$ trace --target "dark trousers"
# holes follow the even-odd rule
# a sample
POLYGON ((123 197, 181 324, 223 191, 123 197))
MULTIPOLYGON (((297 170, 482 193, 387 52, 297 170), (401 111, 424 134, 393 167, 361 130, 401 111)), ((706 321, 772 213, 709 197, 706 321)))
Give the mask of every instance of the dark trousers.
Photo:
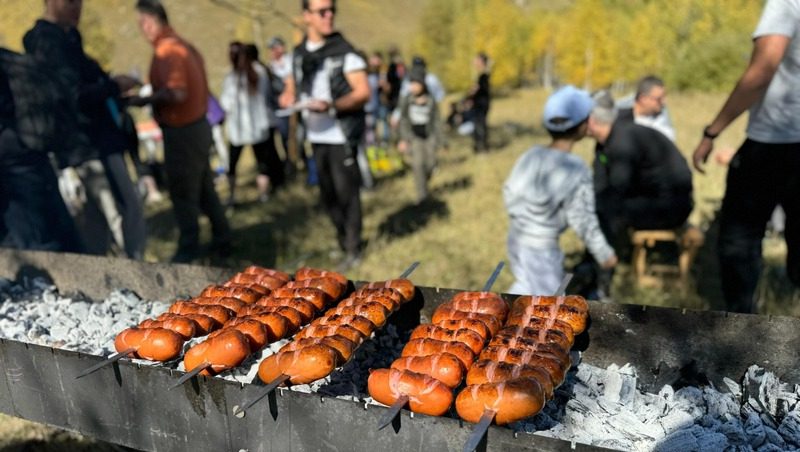
POLYGON ((326 210, 336 229, 338 243, 343 250, 350 254, 356 254, 360 252, 361 243, 362 217, 360 194, 360 171, 354 154, 346 145, 312 144, 319 181, 321 201, 322 206, 326 210))
POLYGON ((474 127, 473 135, 474 143, 474 151, 479 152, 488 150, 488 129, 487 122, 488 110, 474 109, 474 115, 473 119, 474 127))
POLYGON ((0 220, 0 246, 20 249, 68 252, 83 252, 84 248, 74 222, 60 194, 56 174, 46 154, 26 149, 12 129, 0 129, 0 220))
MULTIPOLYGON (((257 166, 259 174, 268 176, 273 187, 276 188, 284 184, 285 176, 283 165, 277 152, 274 137, 276 131, 273 127, 270 131, 269 137, 265 141, 251 145, 257 162, 257 166)), ((235 178, 237 164, 243 149, 244 145, 230 145, 230 160, 229 177, 235 178)))
POLYGON ((721 268, 722 287, 728 310, 736 312, 752 312, 754 308, 754 297, 762 267, 762 242, 767 223, 776 205, 781 204, 786 214, 787 272, 790 279, 795 285, 800 286, 800 176, 800 143, 790 144, 767 144, 746 140, 730 163, 727 179, 726 192, 723 201, 720 222, 719 253, 721 268))
POLYGON ((213 174, 209 164, 209 153, 212 143, 211 129, 206 119, 203 118, 187 126, 174 128, 162 125, 165 159, 165 169, 168 180, 168 188, 180 234, 177 251, 173 258, 174 262, 188 262, 199 256, 199 230, 198 219, 201 212, 208 217, 212 227, 214 243, 218 245, 229 245, 231 240, 231 231, 223 209, 213 184, 213 174))

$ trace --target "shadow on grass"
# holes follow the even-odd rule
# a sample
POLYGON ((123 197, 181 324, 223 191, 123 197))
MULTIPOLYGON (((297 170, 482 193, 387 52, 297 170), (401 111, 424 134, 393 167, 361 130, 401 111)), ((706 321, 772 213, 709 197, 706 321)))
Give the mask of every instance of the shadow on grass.
POLYGON ((378 227, 378 236, 388 238, 395 238, 404 237, 415 233, 424 227, 434 218, 445 218, 449 216, 450 212, 446 203, 435 198, 429 198, 419 204, 409 204, 401 208, 397 211, 389 215, 378 227))

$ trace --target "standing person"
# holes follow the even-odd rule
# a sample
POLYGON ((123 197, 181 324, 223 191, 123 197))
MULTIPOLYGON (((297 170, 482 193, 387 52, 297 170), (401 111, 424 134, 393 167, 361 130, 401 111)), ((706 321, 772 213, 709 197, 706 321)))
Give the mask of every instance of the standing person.
POLYGON ((303 19, 307 27, 307 34, 293 53, 293 75, 287 79, 286 88, 280 102, 285 109, 298 100, 307 107, 304 111, 308 140, 312 144, 319 180, 321 201, 336 228, 339 245, 346 255, 339 268, 344 271, 360 263, 361 249, 362 214, 360 196, 361 177, 357 159, 358 149, 362 142, 365 129, 364 107, 370 96, 365 61, 342 35, 334 30, 335 0, 302 0, 303 19))
POLYGON ((713 140, 746 110, 750 110, 746 139, 730 163, 727 178, 727 185, 720 214, 719 254, 723 292, 728 310, 738 312, 753 312, 755 308, 754 298, 762 266, 762 242, 767 222, 776 205, 781 203, 786 215, 787 272, 790 282, 800 287, 800 159, 800 74, 797 70, 800 60, 800 0, 768 0, 753 36, 753 49, 750 63, 717 116, 703 131, 703 136, 693 155, 694 167, 704 174, 704 164, 713 150, 713 140))
POLYGON ((369 56, 367 72, 370 91, 370 99, 365 107, 367 126, 367 146, 373 146, 378 144, 378 124, 385 122, 386 111, 383 106, 382 101, 383 97, 383 87, 386 86, 383 70, 383 56, 378 52, 374 52, 369 56))
POLYGON ((543 117, 544 125, 551 137, 549 146, 535 146, 523 154, 517 161, 504 185, 503 196, 510 219, 508 238, 509 262, 516 280, 508 292, 519 294, 545 295, 554 293, 564 276, 564 255, 559 246, 559 236, 568 226, 572 227, 586 245, 589 251, 604 268, 613 268, 617 262, 617 257, 601 232, 595 210, 591 172, 584 162, 571 151, 575 144, 586 136, 594 102, 587 92, 566 85, 551 95, 545 104, 543 117))
POLYGON ((474 127, 473 136, 474 141, 473 148, 476 153, 480 152, 484 152, 488 150, 488 133, 487 118, 490 106, 491 95, 490 90, 489 59, 485 53, 480 53, 475 56, 474 64, 479 76, 476 84, 472 89, 470 96, 472 106, 474 127))
POLYGON ((269 84, 266 70, 257 60, 257 54, 246 45, 236 46, 232 45, 230 58, 233 68, 226 76, 223 82, 220 100, 228 119, 225 125, 230 147, 230 165, 228 176, 230 190, 228 205, 234 205, 237 165, 244 146, 248 145, 252 147, 257 162, 258 172, 256 179, 259 200, 264 203, 269 199, 270 191, 283 183, 283 168, 275 147, 273 132, 274 117, 272 111, 268 108, 269 84))
POLYGON ((154 48, 149 77, 154 91, 149 97, 130 99, 133 105, 152 105, 155 117, 163 133, 166 172, 169 192, 180 233, 177 249, 172 262, 190 262, 199 256, 199 233, 198 217, 201 211, 209 217, 213 233, 212 250, 225 257, 231 250, 231 232, 223 209, 213 185, 213 175, 209 162, 209 154, 212 144, 211 128, 205 116, 209 94, 203 58, 194 47, 175 33, 169 23, 166 11, 158 0, 138 0, 136 4, 139 26, 143 35, 154 48))
POLYGON ((45 0, 45 13, 26 34, 23 39, 25 51, 39 59, 71 89, 76 102, 79 127, 73 133, 83 135, 89 146, 56 152, 59 168, 64 170, 64 180, 75 179, 74 189, 81 184, 85 195, 85 204, 72 195, 77 216, 81 219, 88 253, 104 254, 108 251, 109 237, 131 258, 143 259, 146 237, 143 210, 137 193, 128 172, 123 155, 129 146, 122 128, 123 115, 120 96, 137 85, 139 81, 127 76, 109 77, 96 62, 84 53, 81 35, 77 28, 82 14, 82 0, 45 0))
POLYGON ((0 246, 11 248, 63 252, 84 252, 79 233, 58 189, 58 180, 48 155, 56 149, 63 152, 66 148, 79 145, 71 128, 78 126, 73 99, 65 93, 66 89, 52 73, 31 57, 0 49, 0 246))
POLYGON ((676 135, 666 104, 666 88, 663 80, 653 75, 649 75, 639 81, 636 92, 632 98, 620 100, 617 104, 619 111, 619 119, 639 124, 659 131, 675 143, 676 135))
POLYGON ((429 197, 428 184, 430 178, 436 165, 436 151, 443 143, 443 133, 436 100, 428 93, 425 83, 425 72, 423 67, 413 67, 410 74, 410 81, 409 94, 401 99, 398 109, 400 110, 400 141, 398 145, 401 152, 410 151, 416 188, 417 204, 421 203, 429 197))
MULTIPOLYGON (((270 79, 271 95, 271 99, 270 106, 274 109, 278 109, 277 99, 279 99, 285 87, 285 79, 291 75, 292 67, 292 62, 291 55, 287 52, 284 40, 279 36, 274 36, 269 40, 268 47, 270 51, 270 58, 268 63, 268 67, 274 79, 270 79)), ((289 116, 275 117, 275 125, 281 138, 281 142, 289 162, 289 116)))

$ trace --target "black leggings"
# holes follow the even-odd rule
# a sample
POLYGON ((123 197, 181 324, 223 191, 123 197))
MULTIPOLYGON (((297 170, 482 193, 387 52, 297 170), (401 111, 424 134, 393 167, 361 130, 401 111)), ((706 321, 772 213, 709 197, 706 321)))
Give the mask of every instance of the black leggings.
MULTIPOLYGON (((271 128, 268 139, 262 142, 254 144, 252 146, 257 163, 258 173, 269 177, 273 189, 283 185, 285 178, 283 164, 278 155, 274 139, 275 129, 271 128)), ((230 157, 229 176, 233 179, 236 175, 236 168, 242 152, 244 145, 230 145, 230 157)))

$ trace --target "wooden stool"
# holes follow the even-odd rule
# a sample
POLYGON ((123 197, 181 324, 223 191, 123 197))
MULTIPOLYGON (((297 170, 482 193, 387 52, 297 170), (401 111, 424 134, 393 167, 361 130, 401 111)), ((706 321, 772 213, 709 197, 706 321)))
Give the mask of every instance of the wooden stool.
POLYGON ((698 252, 704 243, 704 233, 695 226, 687 226, 681 229, 673 230, 643 230, 633 231, 631 241, 633 246, 632 263, 638 284, 645 285, 656 282, 651 274, 656 270, 660 273, 670 273, 677 274, 684 285, 688 284, 691 267, 698 252), (652 265, 648 269, 647 254, 647 249, 655 246, 659 242, 674 242, 678 246, 679 256, 677 265, 662 265, 658 266, 652 265))

